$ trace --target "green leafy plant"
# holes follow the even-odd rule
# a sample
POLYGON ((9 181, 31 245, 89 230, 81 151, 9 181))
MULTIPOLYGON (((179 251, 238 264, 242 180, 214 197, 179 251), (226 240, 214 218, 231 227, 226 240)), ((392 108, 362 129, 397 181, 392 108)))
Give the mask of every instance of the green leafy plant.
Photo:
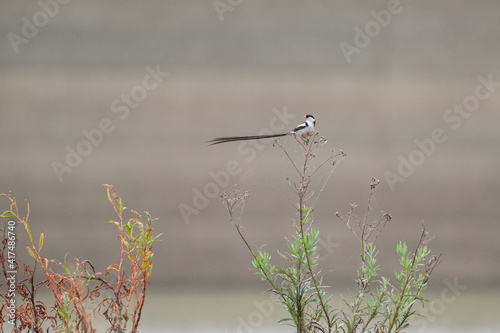
POLYGON ((311 163, 317 155, 317 150, 324 146, 326 140, 317 133, 304 141, 296 140, 303 154, 302 160, 295 160, 284 146, 276 140, 275 144, 283 151, 296 173, 297 181, 293 182, 289 181, 297 196, 297 207, 294 239, 287 241, 287 251, 280 255, 286 260, 287 266, 281 268, 271 263, 271 254, 264 251, 253 249, 242 231, 241 219, 244 207, 249 195, 248 191, 242 192, 237 185, 230 191, 224 192, 221 196, 232 223, 253 257, 253 264, 261 278, 270 285, 270 291, 276 295, 278 300, 290 315, 279 322, 292 325, 298 333, 309 332, 398 332, 409 326, 409 320, 415 313, 413 306, 418 301, 425 301, 422 295, 432 271, 440 261, 440 257, 431 256, 427 244, 428 240, 424 225, 418 246, 411 254, 405 243, 401 242, 397 245, 397 252, 400 257, 401 270, 395 273, 396 282, 392 284, 389 278, 378 276, 377 252, 375 244, 376 239, 391 218, 389 214, 382 212, 374 221, 370 220, 371 201, 379 181, 372 178, 369 200, 364 218, 353 221, 355 217, 354 211, 357 205, 351 205, 351 209, 345 217, 336 214, 352 233, 360 244, 360 255, 361 261, 357 279, 358 293, 349 301, 344 299, 347 309, 333 308, 332 297, 323 285, 318 260, 318 246, 321 231, 313 226, 312 207, 306 205, 321 182, 311 188, 313 178, 321 168, 329 167, 323 178, 323 188, 331 175, 337 162, 346 156, 342 151, 328 155, 325 159, 315 164, 311 163), (358 228, 353 228, 353 222, 357 224, 358 228))
MULTIPOLYGON (((0 216, 22 223, 30 241, 25 247, 30 256, 34 259, 34 265, 27 265, 16 258, 16 270, 24 266, 23 273, 28 278, 20 279, 17 283, 16 290, 21 299, 20 305, 16 308, 14 332, 47 332, 51 329, 55 332, 97 332, 94 322, 97 315, 103 316, 109 323, 108 332, 137 332, 146 295, 146 290, 153 267, 153 246, 162 234, 153 236, 152 217, 146 212, 146 221, 144 222, 141 215, 131 209, 132 217, 125 224, 123 216, 125 209, 113 186, 105 184, 108 198, 118 216, 118 221, 110 221, 118 228, 120 243, 120 259, 118 263, 110 265, 103 274, 95 271, 94 267, 89 260, 82 261, 75 259, 74 270, 69 269, 65 257, 62 263, 56 260, 50 260, 40 255, 45 241, 45 233, 41 232, 37 242, 34 238, 28 219, 30 211, 28 201, 26 217, 22 217, 19 212, 16 200, 11 193, 0 195, 10 200, 10 208, 0 216), (54 299, 54 305, 48 305, 37 299, 38 290, 43 286, 50 290, 54 299), (39 283, 35 282, 35 271, 40 268, 43 277, 39 283), (111 275, 112 271, 116 278, 111 275)), ((6 266, 6 246, 4 245, 0 254, 2 265, 2 273, 6 279, 10 273, 6 266)), ((0 327, 3 329, 7 315, 5 305, 0 310, 0 327)), ((5 229, 1 236, 5 245, 8 234, 5 229)), ((7 301, 8 295, 1 293, 0 297, 7 301)))
POLYGON ((364 217, 353 223, 354 211, 357 206, 353 204, 345 217, 335 214, 342 221, 353 234, 361 246, 361 267, 358 272, 358 295, 351 301, 344 300, 349 310, 343 312, 341 328, 343 332, 367 332, 374 329, 378 332, 398 332, 410 326, 410 320, 416 313, 414 306, 417 301, 428 301, 421 295, 427 286, 428 281, 433 270, 441 261, 441 256, 432 256, 427 244, 429 240, 428 235, 423 222, 419 241, 413 253, 409 251, 406 243, 400 241, 395 248, 400 260, 400 270, 395 272, 396 283, 391 283, 390 278, 378 275, 379 267, 377 263, 377 252, 375 244, 376 239, 391 218, 389 214, 383 212, 373 221, 368 220, 375 189, 380 182, 376 179, 372 179, 367 208, 364 217), (357 231, 352 225, 357 224, 357 231))

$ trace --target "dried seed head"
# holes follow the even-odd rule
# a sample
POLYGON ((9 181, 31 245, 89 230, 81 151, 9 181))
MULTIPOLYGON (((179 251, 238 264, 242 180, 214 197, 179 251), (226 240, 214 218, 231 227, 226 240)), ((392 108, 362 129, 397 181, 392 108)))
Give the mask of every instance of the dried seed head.
POLYGON ((379 185, 380 182, 381 181, 375 178, 372 178, 372 179, 370 187, 371 185, 371 189, 375 189, 377 185, 379 185))

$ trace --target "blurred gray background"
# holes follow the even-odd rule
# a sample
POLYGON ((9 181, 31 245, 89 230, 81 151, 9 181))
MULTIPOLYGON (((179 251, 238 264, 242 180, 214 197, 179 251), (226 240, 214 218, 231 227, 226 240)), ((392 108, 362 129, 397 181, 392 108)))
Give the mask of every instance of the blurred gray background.
MULTIPOLYGON (((463 286, 454 301, 435 313, 440 319, 454 313, 449 321, 430 320, 428 325, 481 322, 485 329, 500 327, 492 312, 499 294, 500 140, 500 3, 496 1, 287 1, 69 1, 5 1, 0 4, 0 135, 1 141, 0 192, 12 191, 20 203, 28 198, 31 208, 30 222, 35 233, 46 231, 44 254, 49 258, 89 258, 101 270, 119 259, 116 229, 106 224, 116 217, 100 184, 114 184, 127 207, 159 218, 155 231, 165 233, 156 248, 152 287, 166 297, 153 308, 160 314, 145 318, 161 328, 176 320, 179 311, 195 289, 209 299, 227 293, 226 310, 242 302, 250 307, 220 319, 232 329, 252 310, 252 300, 268 287, 253 275, 249 253, 229 221, 218 194, 234 183, 251 192, 243 217, 246 234, 256 247, 263 245, 278 260, 277 250, 285 248, 285 238, 293 235, 294 212, 286 197, 286 177, 292 173, 281 151, 269 144, 231 144, 209 147, 203 141, 223 135, 249 135, 280 127, 289 130, 302 121, 303 114, 314 114, 319 132, 329 140, 324 149, 347 152, 315 204, 314 220, 322 233, 322 262, 326 285, 354 289, 359 256, 355 239, 334 215, 347 213, 350 203, 360 203, 359 217, 364 213, 371 176, 381 180, 374 203, 373 218, 383 209, 394 217, 378 241, 382 271, 388 275, 397 267, 395 245, 401 239, 416 247, 423 219, 435 254, 443 252, 443 260, 430 281, 438 300, 451 282, 463 286), (230 179, 225 178, 227 163, 239 166, 230 179), (174 314, 163 317, 162 307, 174 314), (201 198, 207 189, 211 198, 201 198)), ((201 314, 200 320, 212 321, 217 315, 201 314)), ((2 210, 8 209, 8 201, 2 200, 2 210)))

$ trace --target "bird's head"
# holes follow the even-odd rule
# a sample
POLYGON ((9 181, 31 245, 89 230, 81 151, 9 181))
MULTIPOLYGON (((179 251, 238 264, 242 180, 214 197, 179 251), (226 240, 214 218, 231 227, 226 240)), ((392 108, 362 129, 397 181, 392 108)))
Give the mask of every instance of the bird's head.
POLYGON ((307 114, 309 115, 305 115, 304 117, 306 120, 307 121, 313 124, 313 125, 315 124, 315 120, 314 116, 307 114))

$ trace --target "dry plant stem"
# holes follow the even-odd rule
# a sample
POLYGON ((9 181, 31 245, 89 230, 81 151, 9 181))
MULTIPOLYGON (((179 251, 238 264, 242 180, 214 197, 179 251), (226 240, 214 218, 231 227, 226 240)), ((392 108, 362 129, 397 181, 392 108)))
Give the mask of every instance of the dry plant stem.
POLYGON ((360 231, 360 235, 352 228, 352 219, 354 216, 354 209, 359 206, 356 204, 351 204, 349 212, 347 214, 347 220, 337 212, 335 214, 339 220, 345 224, 348 229, 360 243, 361 250, 360 254, 362 262, 365 262, 365 257, 368 243, 370 242, 374 243, 385 226, 392 218, 390 214, 383 212, 380 213, 379 217, 375 222, 370 224, 368 220, 372 209, 372 200, 374 196, 374 191, 380 182, 381 181, 372 177, 367 206, 363 220, 358 220, 358 227, 360 231))
MULTIPOLYGON (((132 317, 132 323, 131 333, 137 332, 145 300, 147 285, 149 284, 148 279, 148 265, 144 265, 145 257, 150 251, 149 242, 144 242, 139 254, 133 252, 134 250, 129 248, 125 249, 125 244, 127 244, 127 237, 124 232, 125 228, 123 220, 123 212, 124 208, 121 199, 116 193, 115 189, 112 185, 104 184, 103 187, 107 188, 108 198, 119 218, 119 224, 121 244, 121 252, 120 261, 118 267, 118 281, 115 291, 115 301, 114 310, 118 315, 118 327, 123 321, 123 329, 126 329, 128 321, 128 314, 127 310, 130 306, 132 300, 132 296, 135 295, 136 303, 132 317), (126 280, 122 267, 125 253, 131 261, 131 268, 132 272, 131 277, 132 281, 126 280), (122 304, 120 292, 125 286, 126 281, 128 284, 125 291, 128 295, 126 304, 122 304), (141 284, 141 291, 137 293, 137 286, 141 284), (139 275, 142 275, 142 279, 139 279, 139 275)), ((148 228, 147 233, 148 241, 151 230, 149 214, 148 216, 148 228)), ((142 216, 135 211, 131 211, 139 218, 135 220, 141 220, 142 216)))
POLYGON ((224 194, 222 194, 222 197, 225 201, 226 207, 230 216, 230 221, 235 227, 240 237, 243 241, 255 259, 256 255, 244 236, 241 231, 241 215, 245 205, 246 199, 248 196, 248 192, 245 192, 242 197, 237 197, 238 191, 235 187, 234 191, 236 195, 232 198, 230 198, 224 194), (240 215, 237 219, 234 215, 235 210, 240 206, 240 215))
MULTIPOLYGON (((249 196, 249 192, 245 191, 242 195, 239 189, 237 184, 236 184, 230 194, 228 192, 224 192, 220 195, 223 201, 230 216, 230 221, 236 229, 239 235, 252 255, 253 259, 257 259, 257 256, 244 235, 241 230, 241 218, 246 201, 249 196), (239 216, 236 216, 236 210, 239 209, 239 216)), ((273 279, 273 277, 268 275, 267 272, 263 275, 272 288, 271 291, 278 295, 283 300, 285 300, 285 295, 279 292, 280 289, 273 279)))
MULTIPOLYGON (((276 141, 276 144, 280 147, 292 164, 300 177, 299 186, 295 184, 295 188, 297 192, 299 204, 298 208, 299 218, 299 225, 301 238, 305 240, 305 235, 304 224, 305 226, 307 216, 304 216, 306 194, 312 177, 315 173, 327 163, 335 159, 338 154, 333 154, 322 162, 309 173, 308 172, 309 165, 311 161, 315 156, 315 151, 327 141, 317 133, 312 135, 303 143, 298 140, 296 136, 293 136, 302 148, 304 155, 304 159, 301 171, 282 144, 276 141)), ((321 288, 316 278, 316 272, 315 272, 311 262, 311 253, 305 254, 307 269, 309 274, 319 301, 322 312, 324 317, 327 321, 329 331, 330 333, 334 323, 328 312, 321 288)))
POLYGON ((367 242, 370 241, 375 242, 385 225, 390 219, 390 215, 382 213, 380 217, 375 224, 369 224, 368 220, 370 213, 372 205, 372 200, 374 195, 374 191, 377 186, 381 181, 377 179, 373 178, 370 185, 369 197, 367 207, 364 218, 362 224, 360 224, 361 234, 360 241, 361 239, 361 258, 363 262, 365 262, 365 258, 367 242))
POLYGON ((30 275, 29 280, 29 284, 31 287, 30 299, 31 305, 34 310, 33 313, 34 317, 34 321, 35 323, 39 323, 40 321, 38 317, 38 314, 36 310, 35 296, 34 277, 36 270, 36 262, 35 262, 33 271, 32 272, 30 275))
MULTIPOLYGON (((350 204, 351 207, 347 215, 347 219, 345 219, 336 211, 336 215, 347 227, 359 242, 360 244, 360 255, 362 263, 366 262, 367 249, 368 243, 374 243, 385 226, 387 222, 391 220, 391 215, 384 212, 381 212, 377 220, 372 223, 369 222, 369 218, 372 207, 372 202, 374 195, 374 191, 380 182, 378 179, 372 178, 370 186, 368 201, 366 210, 363 219, 357 222, 360 233, 360 235, 352 228, 352 219, 354 215, 354 209, 358 206, 355 204, 350 204)), ((361 321, 360 315, 364 297, 369 290, 369 286, 371 281, 367 281, 363 275, 358 271, 358 280, 359 289, 358 294, 354 303, 351 307, 344 298, 344 302, 354 311, 354 316, 351 322, 354 325, 349 329, 354 332, 361 321)), ((369 318, 367 324, 366 322, 361 332, 364 332, 368 324, 373 318, 369 318)), ((343 317, 347 318, 346 313, 343 317)))
MULTIPOLYGON (((130 332, 137 332, 145 300, 148 278, 152 270, 152 246, 160 236, 152 237, 151 218, 148 212, 148 224, 143 224, 141 215, 134 211, 136 218, 131 218, 128 224, 123 223, 122 213, 125 207, 122 206, 121 198, 117 196, 113 186, 104 185, 108 190, 108 198, 121 222, 114 222, 120 230, 120 264, 110 265, 106 271, 106 276, 113 270, 118 274, 117 283, 110 283, 100 276, 89 261, 75 259, 76 271, 71 273, 66 264, 44 258, 40 254, 43 244, 44 232, 42 232, 36 245, 29 225, 27 221, 29 214, 29 206, 27 202, 28 212, 25 218, 20 216, 15 198, 9 193, 0 195, 10 200, 11 208, 0 216, 16 220, 23 225, 29 237, 29 242, 26 246, 27 251, 35 261, 33 268, 17 260, 16 265, 24 265, 24 274, 30 278, 18 281, 17 290, 23 302, 16 313, 16 322, 22 326, 14 328, 14 332, 23 332, 26 328, 33 332, 42 332, 42 324, 48 320, 55 331, 63 329, 68 332, 78 331, 88 333, 95 333, 92 321, 97 314, 103 315, 110 323, 109 332, 126 332, 129 320, 133 320, 130 332), (51 290, 54 297, 55 306, 46 306, 43 302, 34 300, 37 291, 42 285, 51 290), (35 286, 34 275, 39 266, 46 279, 35 286), (129 279, 123 266, 125 258, 130 258, 131 274, 129 279), (110 290, 113 296, 94 302, 103 290, 110 290), (133 316, 129 319, 128 310, 135 296, 135 304, 133 316), (96 307, 88 311, 85 304, 89 299, 96 307), (63 274, 57 273, 49 263, 65 270, 63 274), (46 309, 51 309, 55 315, 48 314, 46 309)), ((2 258, 2 271, 6 277, 5 262, 2 258)), ((4 258, 5 244, 0 255, 4 258)), ((0 319, 0 332, 3 325, 0 319)))
MULTIPOLYGON (((52 270, 48 268, 48 259, 41 257, 39 253, 43 244, 43 232, 41 233, 39 245, 37 247, 33 242, 33 236, 28 222, 29 212, 29 205, 27 201, 27 213, 26 217, 20 217, 15 197, 14 199, 9 191, 9 195, 2 194, 1 196, 8 198, 11 203, 11 218, 17 219, 24 227, 27 232, 31 243, 26 245, 27 250, 36 262, 40 264, 41 269, 47 278, 44 282, 53 293, 55 297, 55 301, 58 308, 62 308, 64 307, 62 296, 58 297, 64 293, 71 295, 75 294, 72 301, 79 320, 76 326, 81 328, 86 332, 95 332, 90 321, 89 320, 90 316, 84 309, 82 304, 78 304, 78 301, 81 300, 78 288, 76 288, 74 280, 53 272, 52 270), (68 281, 70 285, 69 287, 64 283, 68 281)), ((30 282, 32 286, 34 284, 30 282)))
MULTIPOLYGON (((108 196, 109 200, 112 205, 115 212, 119 216, 120 230, 120 240, 121 238, 120 247, 120 259, 117 271, 118 273, 118 280, 116 284, 116 288, 114 288, 114 293, 118 308, 114 310, 121 312, 120 307, 121 303, 120 298, 120 291, 122 287, 123 283, 123 276, 119 273, 122 272, 122 267, 124 259, 124 253, 125 255, 124 246, 125 236, 123 232, 124 227, 123 224, 123 211, 121 208, 121 198, 116 195, 115 188, 111 185, 105 184, 101 186, 107 188, 108 192, 108 196), (110 190, 113 195, 110 199, 109 195, 110 190)), ((130 298, 128 301, 130 302, 130 298)), ((125 326, 126 329, 126 323, 125 326)))

